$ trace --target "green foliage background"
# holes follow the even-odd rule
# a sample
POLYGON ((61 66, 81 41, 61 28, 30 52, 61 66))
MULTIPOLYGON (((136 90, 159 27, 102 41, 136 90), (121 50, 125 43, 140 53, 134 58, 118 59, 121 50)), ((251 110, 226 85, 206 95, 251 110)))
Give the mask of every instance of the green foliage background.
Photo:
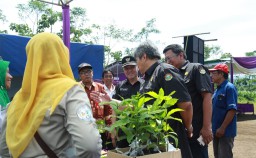
POLYGON ((234 85, 235 85, 238 91, 238 103, 253 103, 255 107, 256 103, 256 75, 244 75, 242 76, 236 76, 234 81, 234 85))

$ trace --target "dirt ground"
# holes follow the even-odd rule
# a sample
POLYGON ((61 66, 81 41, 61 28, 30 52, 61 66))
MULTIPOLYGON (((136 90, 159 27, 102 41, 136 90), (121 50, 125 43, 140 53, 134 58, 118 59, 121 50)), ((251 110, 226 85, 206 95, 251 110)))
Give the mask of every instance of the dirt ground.
MULTIPOLYGON (((247 114, 239 114, 238 117, 238 121, 237 123, 238 127, 237 131, 238 133, 236 139, 235 137, 233 152, 234 158, 256 158, 256 114, 254 115, 249 113, 247 114)), ((209 146, 209 158, 214 158, 213 153, 212 143, 210 143, 209 146)))

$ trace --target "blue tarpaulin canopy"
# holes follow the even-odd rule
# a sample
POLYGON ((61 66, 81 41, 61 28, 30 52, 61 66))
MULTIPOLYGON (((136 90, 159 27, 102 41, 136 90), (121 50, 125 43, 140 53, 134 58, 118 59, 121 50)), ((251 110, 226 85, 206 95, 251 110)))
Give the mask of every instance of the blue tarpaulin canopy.
MULTIPOLYGON (((22 76, 23 76, 26 63, 26 53, 25 49, 27 44, 30 39, 30 37, 26 37, 13 35, 4 34, 0 34, 0 56, 4 59, 2 60, 10 61, 10 65, 9 66, 10 72, 13 77, 12 85, 11 89, 9 93, 10 98, 14 95, 21 86, 22 80, 22 76)), ((102 71, 103 73, 104 50, 104 46, 100 45, 91 45, 80 43, 70 43, 70 64, 74 75, 77 80, 79 78, 77 68, 80 63, 85 62, 86 62, 92 65, 93 69, 93 74, 94 79, 101 79, 102 71)))
MULTIPOLYGON (((25 48, 27 43, 30 39, 30 37, 26 37, 18 36, 14 35, 0 34, 0 56, 5 60, 10 61, 10 73, 14 76, 23 76, 24 71, 26 62, 26 55, 25 48)), ((71 43, 70 48, 70 64, 75 77, 76 78, 78 78, 77 66, 81 63, 84 62, 90 63, 92 65, 94 73, 94 78, 96 79, 100 79, 103 71, 104 49, 105 48, 101 45, 91 45, 79 43, 71 43)))

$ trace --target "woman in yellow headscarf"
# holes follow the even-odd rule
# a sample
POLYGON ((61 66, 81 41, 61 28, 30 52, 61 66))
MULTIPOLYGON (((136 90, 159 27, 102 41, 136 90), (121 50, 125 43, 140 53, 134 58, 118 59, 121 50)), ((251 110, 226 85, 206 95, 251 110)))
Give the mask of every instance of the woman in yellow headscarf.
POLYGON ((101 143, 100 135, 95 125, 95 121, 92 116, 92 113, 88 97, 84 91, 77 83, 74 79, 72 71, 69 62, 69 55, 68 50, 58 36, 50 33, 41 33, 34 36, 28 43, 26 47, 27 60, 21 89, 17 92, 8 108, 7 114, 6 131, 1 141, 5 142, 6 137, 6 144, 3 143, 0 150, 3 157, 9 154, 4 149, 9 149, 11 156, 15 158, 20 157, 48 157, 42 148, 34 136, 36 131, 49 148, 59 157, 86 157, 91 158, 96 157, 100 157, 101 143))

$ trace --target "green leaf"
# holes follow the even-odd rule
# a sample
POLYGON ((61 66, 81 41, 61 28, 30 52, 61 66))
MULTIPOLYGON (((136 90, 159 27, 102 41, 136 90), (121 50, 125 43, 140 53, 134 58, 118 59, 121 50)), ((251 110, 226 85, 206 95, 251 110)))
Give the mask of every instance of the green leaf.
POLYGON ((114 128, 119 127, 125 126, 125 125, 129 123, 129 121, 126 117, 126 119, 119 120, 114 123, 111 127, 111 131, 113 131, 114 128))
POLYGON ((165 119, 170 119, 178 121, 182 123, 182 119, 177 118, 170 116, 165 119))
POLYGON ((172 91, 168 96, 172 96, 175 92, 176 94, 176 91, 172 91))
POLYGON ((177 133, 176 135, 176 133, 173 133, 169 135, 170 137, 174 139, 174 143, 176 143, 174 145, 177 149, 178 145, 177 133))
POLYGON ((157 114, 165 111, 165 109, 161 109, 159 110, 151 111, 148 113, 152 115, 153 114, 157 114))
POLYGON ((159 91, 159 96, 163 97, 164 96, 164 92, 163 88, 160 88, 159 91))
POLYGON ((158 94, 156 92, 152 91, 145 93, 154 98, 158 98, 158 94))
POLYGON ((177 103, 178 99, 171 98, 165 102, 167 103, 165 104, 171 105, 175 105, 177 103))
POLYGON ((125 134, 127 138, 128 143, 131 143, 133 139, 134 135, 132 134, 131 130, 125 127, 125 126, 121 126, 123 127, 120 127, 125 134))
POLYGON ((147 142, 149 140, 150 136, 150 134, 149 133, 145 133, 144 135, 143 133, 141 137, 140 137, 142 141, 143 142, 147 142))
POLYGON ((153 98, 145 97, 143 95, 143 97, 139 99, 138 106, 138 108, 141 108, 144 104, 150 100, 154 99, 153 98))
POLYGON ((183 111, 185 110, 178 108, 174 108, 176 109, 172 109, 172 110, 168 112, 167 117, 168 117, 173 114, 177 112, 183 111))
POLYGON ((149 124, 150 124, 151 127, 156 127, 156 122, 150 120, 149 124))

